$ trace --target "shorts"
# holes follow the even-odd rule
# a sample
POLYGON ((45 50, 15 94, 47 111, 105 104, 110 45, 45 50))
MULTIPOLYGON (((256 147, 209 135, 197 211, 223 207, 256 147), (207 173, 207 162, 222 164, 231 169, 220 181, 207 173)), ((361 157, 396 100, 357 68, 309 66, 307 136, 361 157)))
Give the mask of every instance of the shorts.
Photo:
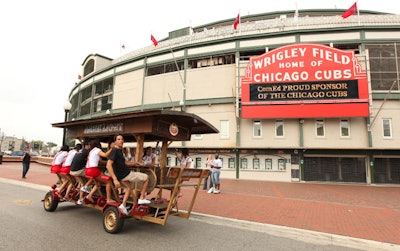
POLYGON ((61 173, 64 173, 69 174, 70 172, 70 166, 62 166, 60 170, 61 173))
POLYGON ((81 170, 74 171, 70 171, 70 175, 75 176, 85 176, 85 169, 81 169, 81 170))
POLYGON ((61 169, 61 165, 52 165, 50 169, 51 173, 59 173, 61 169))
POLYGON ((135 172, 131 171, 128 175, 121 180, 121 182, 128 181, 129 181, 130 185, 130 188, 133 189, 135 184, 135 182, 143 182, 147 180, 148 179, 148 175, 144 173, 139 172, 135 172))
POLYGON ((102 174, 102 172, 97 168, 99 167, 91 167, 89 168, 85 168, 85 176, 89 178, 96 178, 102 174))
POLYGON ((214 184, 219 185, 220 183, 220 171, 214 171, 216 172, 212 172, 211 175, 211 179, 213 183, 214 184))

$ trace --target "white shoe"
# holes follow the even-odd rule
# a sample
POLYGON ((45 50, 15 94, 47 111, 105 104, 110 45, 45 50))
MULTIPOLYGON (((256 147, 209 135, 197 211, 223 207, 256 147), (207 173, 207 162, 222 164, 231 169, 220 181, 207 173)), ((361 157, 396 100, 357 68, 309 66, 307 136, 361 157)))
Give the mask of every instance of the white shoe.
POLYGON ((84 200, 79 199, 77 202, 77 205, 83 205, 84 201, 84 200))
POLYGON ((124 207, 122 203, 119 207, 119 208, 122 212, 123 214, 128 215, 128 212, 126 207, 125 206, 124 207))
POLYGON ((215 189, 213 193, 215 194, 219 194, 221 192, 219 190, 215 189))
POLYGON ((213 193, 214 191, 214 187, 213 187, 209 189, 208 192, 209 193, 213 193))
POLYGON ((81 188, 81 192, 82 191, 86 193, 90 193, 91 189, 88 187, 84 186, 81 188))
POLYGON ((152 202, 150 200, 144 199, 138 199, 138 204, 149 204, 152 202))

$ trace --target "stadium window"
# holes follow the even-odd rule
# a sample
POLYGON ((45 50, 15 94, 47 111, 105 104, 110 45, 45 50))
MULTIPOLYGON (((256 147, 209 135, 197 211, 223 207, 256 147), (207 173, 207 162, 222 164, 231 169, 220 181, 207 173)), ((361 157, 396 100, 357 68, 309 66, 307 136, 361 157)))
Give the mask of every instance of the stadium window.
POLYGON ((382 120, 383 126, 383 137, 386 138, 391 138, 392 136, 391 119, 384 119, 382 120))
POLYGON ((284 124, 283 120, 276 120, 275 125, 275 133, 276 137, 283 137, 284 135, 284 124))
MULTIPOLYGON (((365 46, 369 53, 370 74, 371 78, 371 86, 372 90, 379 90, 388 91, 391 87, 394 81, 397 81, 398 75, 399 75, 398 62, 396 43, 385 43, 383 44, 366 44, 365 46)), ((395 85, 393 90, 399 90, 399 86, 395 85)))
POLYGON ((316 133, 317 137, 324 137, 325 135, 325 124, 323 120, 316 120, 316 133))
POLYGON ((92 111, 95 112, 106 111, 107 109, 111 109, 112 104, 113 84, 113 78, 108 78, 106 79, 98 82, 93 85, 94 93, 93 106, 92 111))
POLYGON ((268 170, 272 170, 272 159, 268 158, 269 159, 265 159, 265 169, 268 170))
POLYGON ((253 158, 253 169, 260 169, 260 162, 259 158, 253 158))
POLYGON ((221 120, 220 123, 220 138, 223 139, 228 139, 229 137, 229 121, 227 120, 221 120))
POLYGON ((262 136, 262 128, 261 121, 253 121, 253 137, 254 137, 258 138, 262 136))
POLYGON ((349 137, 350 135, 350 125, 349 120, 345 119, 347 120, 341 120, 340 123, 341 137, 349 137))
POLYGON ((285 159, 278 159, 278 170, 286 170, 285 159))
POLYGON ((202 166, 202 158, 200 157, 196 157, 195 168, 201 168, 202 166))
POLYGON ((101 99, 97 99, 95 103, 94 101, 93 104, 96 106, 94 110, 97 112, 101 111, 101 107, 102 101, 101 99))
POLYGON ((76 119, 78 117, 79 105, 79 95, 78 93, 74 95, 71 100, 72 108, 72 110, 71 110, 69 115, 71 119, 76 119))
POLYGON ((235 158, 229 158, 228 161, 228 168, 233 169, 235 168, 235 158))
POLYGON ((111 109, 112 100, 111 96, 104 96, 93 100, 93 111, 98 112, 102 111, 106 111, 107 109, 111 109))
POLYGON ((80 114, 80 116, 86 115, 91 113, 90 112, 91 103, 89 102, 86 103, 81 105, 80 114))
POLYGON ((241 169, 247 169, 248 168, 247 163, 247 158, 241 158, 241 169))
POLYGON ((95 95, 95 96, 111 94, 112 93, 113 85, 113 78, 109 78, 102 81, 98 82, 94 85, 95 95))
POLYGON ((204 57, 194 58, 188 60, 188 68, 191 69, 205 67, 220 65, 229 64, 234 64, 235 62, 235 55, 233 54, 225 54, 221 55, 213 55, 204 57))
POLYGON ((82 90, 80 93, 81 98, 79 115, 82 116, 87 115, 91 113, 92 95, 92 85, 90 85, 82 90))
POLYGON ((147 73, 146 76, 149 76, 162 74, 171 72, 175 72, 179 70, 184 70, 184 61, 182 60, 178 60, 180 61, 174 61, 158 65, 153 66, 149 66, 147 69, 147 73))
POLYGON ((149 76, 163 74, 164 72, 164 65, 158 65, 156 66, 148 67, 147 70, 147 74, 145 75, 149 76))
POLYGON ((83 77, 84 77, 93 72, 94 70, 95 61, 92 59, 91 59, 85 64, 84 68, 83 77))
POLYGON ((92 85, 89 86, 85 88, 81 91, 81 103, 83 103, 88 100, 92 98, 92 85))

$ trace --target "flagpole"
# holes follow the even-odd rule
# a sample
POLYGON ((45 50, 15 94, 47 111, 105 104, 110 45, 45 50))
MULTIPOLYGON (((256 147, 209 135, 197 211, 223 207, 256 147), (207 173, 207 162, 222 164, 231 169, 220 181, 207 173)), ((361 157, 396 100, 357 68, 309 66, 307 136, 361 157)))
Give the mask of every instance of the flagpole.
POLYGON ((240 8, 238 12, 239 14, 238 13, 239 16, 239 34, 241 34, 241 21, 240 8))
POLYGON ((296 28, 298 28, 298 22, 299 14, 297 2, 295 2, 296 9, 295 12, 294 17, 294 21, 296 25, 296 28))
POLYGON ((122 50, 126 49, 125 48, 125 46, 121 41, 120 43, 120 57, 122 54, 122 50))
POLYGON ((182 77, 177 61, 174 55, 174 53, 171 47, 171 45, 169 45, 169 48, 170 50, 174 61, 180 78, 183 88, 183 95, 182 99, 180 103, 182 106, 181 110, 184 111, 186 110, 186 83, 182 77))
POLYGON ((395 80, 389 90, 386 94, 383 101, 378 110, 373 120, 369 126, 368 129, 370 132, 383 106, 386 102, 392 91, 394 87, 397 82, 396 80, 395 80))
MULTIPOLYGON (((181 109, 181 111, 185 111, 186 109, 186 83, 182 77, 179 67, 170 43, 168 43, 168 46, 172 55, 177 70, 183 87, 183 96, 181 101, 180 99, 179 105, 182 106, 181 109)), ((157 41, 151 32, 151 37, 150 37, 155 47, 156 45, 157 47, 158 43, 157 41)))
POLYGON ((360 25, 360 19, 359 10, 358 1, 356 1, 357 6, 357 10, 358 22, 359 27, 360 25))
POLYGON ((190 44, 192 42, 192 38, 193 30, 191 23, 191 19, 190 21, 189 32, 190 40, 190 44))

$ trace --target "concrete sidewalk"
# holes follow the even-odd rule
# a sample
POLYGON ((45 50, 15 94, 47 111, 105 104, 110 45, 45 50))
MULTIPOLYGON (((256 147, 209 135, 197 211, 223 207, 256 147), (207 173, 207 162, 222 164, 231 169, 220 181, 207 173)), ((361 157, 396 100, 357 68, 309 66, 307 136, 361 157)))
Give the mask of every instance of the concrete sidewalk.
MULTIPOLYGON (((215 221, 226 218, 239 222, 243 221, 252 222, 257 226, 264 225, 277 226, 272 231, 276 232, 278 226, 283 231, 290 229, 295 233, 292 229, 308 231, 313 234, 322 233, 329 235, 331 239, 333 235, 356 238, 373 241, 375 246, 382 243, 382 250, 400 250, 400 218, 400 185, 384 186, 349 184, 341 184, 291 183, 241 180, 221 180, 221 194, 208 194, 206 190, 200 190, 197 197, 193 211, 198 218, 204 215, 212 215, 215 221)), ((13 180, 48 186, 52 185, 57 179, 55 175, 50 173, 48 166, 32 163, 26 179, 21 179, 22 163, 3 163, 0 167, 0 177, 13 180)), ((184 210, 188 207, 190 195, 194 190, 191 188, 182 188, 183 195, 179 202, 179 208, 184 210)))

